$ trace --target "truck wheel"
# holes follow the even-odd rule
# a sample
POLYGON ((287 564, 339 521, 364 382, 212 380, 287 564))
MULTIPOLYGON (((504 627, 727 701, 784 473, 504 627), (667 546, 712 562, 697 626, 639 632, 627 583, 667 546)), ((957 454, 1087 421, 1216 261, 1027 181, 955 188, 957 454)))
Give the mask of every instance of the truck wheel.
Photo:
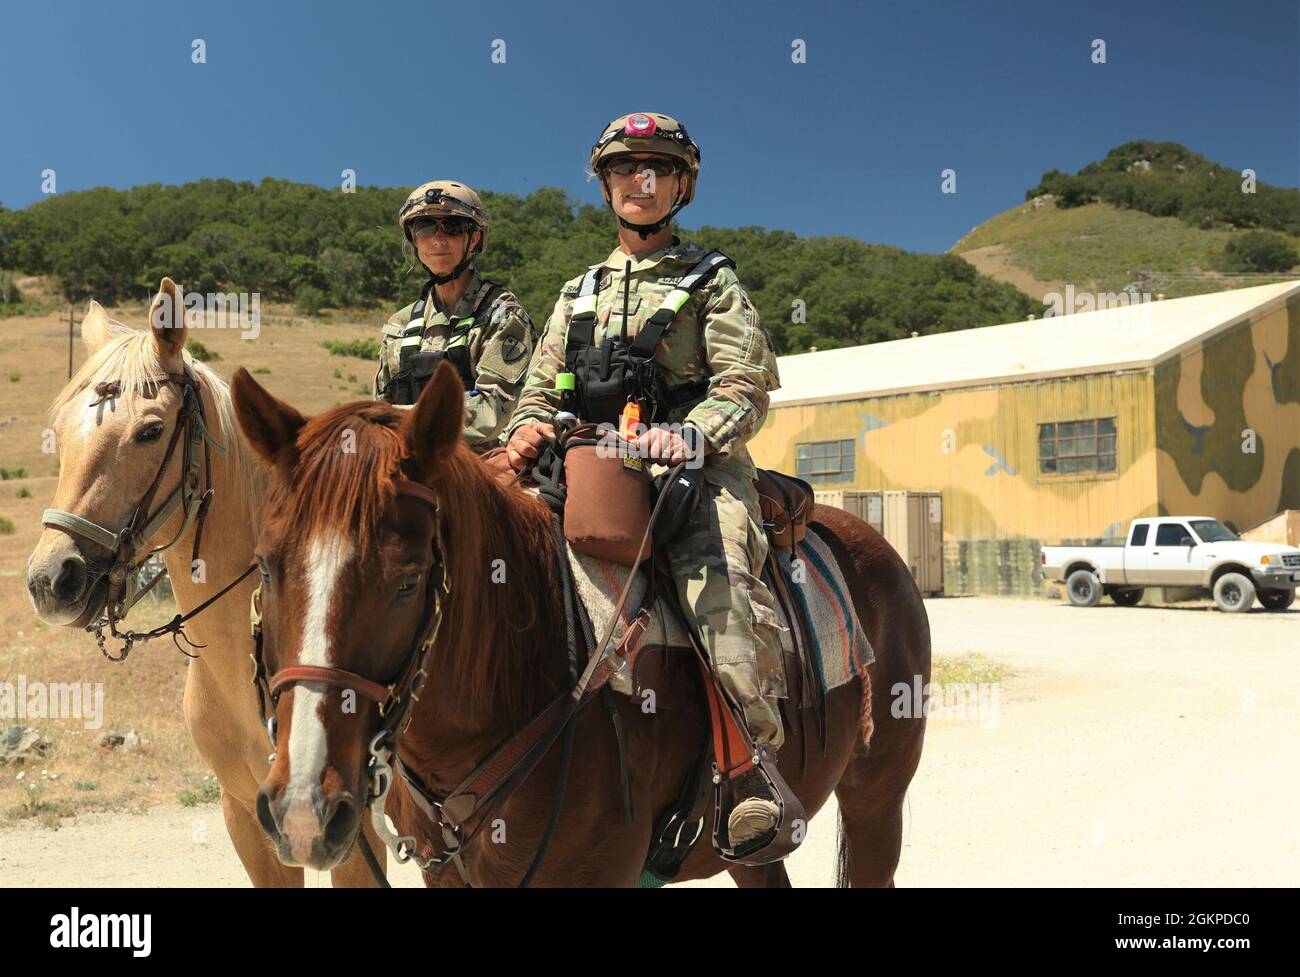
POLYGON ((1295 601, 1296 591, 1292 589, 1265 589, 1257 591, 1257 596, 1262 606, 1268 611, 1282 611, 1288 609, 1295 601))
POLYGON ((1115 590, 1110 595, 1111 599, 1117 606, 1128 607, 1136 606, 1142 598, 1144 592, 1143 588, 1115 590))
POLYGON ((1256 591, 1253 581, 1243 574, 1235 572, 1223 574, 1216 582, 1213 589, 1213 597, 1220 610, 1230 613, 1241 613, 1249 610, 1254 602, 1256 591))
POLYGON ((1067 580, 1067 593, 1070 601, 1073 605, 1081 607, 1093 607, 1100 601, 1102 594, 1102 587, 1097 577, 1091 570, 1081 569, 1071 573, 1067 580))

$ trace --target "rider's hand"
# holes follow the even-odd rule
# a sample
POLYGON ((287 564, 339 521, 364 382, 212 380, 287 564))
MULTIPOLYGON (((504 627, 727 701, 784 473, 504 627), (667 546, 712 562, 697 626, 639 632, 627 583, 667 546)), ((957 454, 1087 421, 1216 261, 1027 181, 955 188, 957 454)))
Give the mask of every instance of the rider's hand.
POLYGON ((636 454, 652 463, 673 464, 687 460, 693 456, 691 445, 678 433, 661 428, 652 427, 635 439, 636 454))
POLYGON ((546 441, 554 439, 555 435, 554 425, 550 423, 523 424, 511 436, 507 445, 507 459, 514 470, 521 471, 532 461, 538 458, 546 441))

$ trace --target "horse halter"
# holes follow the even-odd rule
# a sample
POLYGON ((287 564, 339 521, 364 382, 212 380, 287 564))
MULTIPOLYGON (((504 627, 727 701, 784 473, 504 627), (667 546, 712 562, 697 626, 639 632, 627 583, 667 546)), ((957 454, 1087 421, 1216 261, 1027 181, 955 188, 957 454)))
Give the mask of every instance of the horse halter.
POLYGON ((416 498, 432 508, 435 527, 432 564, 426 598, 414 639, 401 667, 392 681, 381 683, 338 667, 293 665, 280 669, 268 677, 263 651, 261 584, 253 591, 250 610, 250 625, 254 641, 252 682, 258 689, 259 701, 273 748, 276 748, 275 711, 281 691, 300 683, 312 683, 349 690, 378 705, 381 721, 379 730, 372 742, 372 752, 387 745, 409 725, 412 705, 418 700, 426 678, 425 664, 435 642, 441 621, 443 602, 450 590, 447 564, 443 554, 440 529, 440 512, 437 497, 430 489, 414 481, 397 477, 394 483, 397 494, 416 498))
MULTIPOLYGON (((125 527, 117 532, 74 513, 49 507, 42 513, 42 525, 63 531, 76 539, 86 540, 109 552, 108 585, 103 616, 85 629, 95 633, 101 652, 112 661, 124 661, 135 641, 167 632, 181 633, 170 625, 145 634, 117 631, 117 626, 135 604, 157 584, 164 574, 160 572, 141 589, 137 574, 150 557, 175 545, 197 521, 191 564, 197 560, 205 517, 213 494, 210 447, 224 454, 227 449, 212 438, 207 428, 199 383, 187 364, 181 373, 161 374, 151 378, 160 388, 170 382, 182 391, 182 402, 168 446, 154 479, 134 509, 125 527), (177 486, 153 512, 149 512, 182 434, 184 438, 182 470, 177 486), (182 508, 185 516, 178 532, 168 543, 145 552, 142 558, 135 557, 178 508, 182 508), (110 655, 105 645, 104 627, 111 636, 123 642, 118 656, 110 655), (200 491, 200 464, 204 468, 205 489, 200 491)), ((94 388, 100 399, 89 405, 93 407, 121 395, 121 381, 104 381, 94 388)))

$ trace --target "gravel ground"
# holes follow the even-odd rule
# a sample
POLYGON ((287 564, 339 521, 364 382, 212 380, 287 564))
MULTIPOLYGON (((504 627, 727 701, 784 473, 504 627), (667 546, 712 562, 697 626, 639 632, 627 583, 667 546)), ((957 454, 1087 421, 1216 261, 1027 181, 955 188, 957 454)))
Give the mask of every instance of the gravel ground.
MULTIPOLYGON (((1300 742, 1300 611, 1225 615, 1203 604, 1164 608, 1075 608, 1056 602, 984 598, 927 600, 937 655, 981 654, 1014 670, 961 717, 959 708, 931 718, 922 765, 909 794, 903 855, 896 881, 905 886, 1292 886, 1300 884, 1300 795, 1294 785, 1296 743, 1300 742)), ((55 831, 26 825, 0 830, 0 886, 247 886, 216 806, 160 806, 141 814, 85 815, 55 831)), ((788 867, 795 886, 827 885, 832 881, 835 823, 833 807, 820 814, 788 867)), ((396 886, 417 886, 418 872, 400 867, 391 871, 396 886)), ((327 886, 329 878, 308 872, 308 886, 327 886)), ((699 885, 731 885, 726 876, 699 885)))

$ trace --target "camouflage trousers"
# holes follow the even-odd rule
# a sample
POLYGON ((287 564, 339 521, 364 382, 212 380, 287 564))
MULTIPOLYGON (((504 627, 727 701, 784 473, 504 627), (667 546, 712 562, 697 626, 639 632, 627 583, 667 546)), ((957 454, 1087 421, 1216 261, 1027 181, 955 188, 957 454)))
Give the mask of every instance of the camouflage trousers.
POLYGON ((705 467, 700 506, 688 527, 668 546, 666 554, 676 580, 678 596, 685 615, 698 634, 723 685, 742 709, 751 735, 775 754, 785 740, 777 700, 787 695, 779 625, 772 594, 760 578, 768 550, 756 489, 748 472, 725 465, 705 467))

